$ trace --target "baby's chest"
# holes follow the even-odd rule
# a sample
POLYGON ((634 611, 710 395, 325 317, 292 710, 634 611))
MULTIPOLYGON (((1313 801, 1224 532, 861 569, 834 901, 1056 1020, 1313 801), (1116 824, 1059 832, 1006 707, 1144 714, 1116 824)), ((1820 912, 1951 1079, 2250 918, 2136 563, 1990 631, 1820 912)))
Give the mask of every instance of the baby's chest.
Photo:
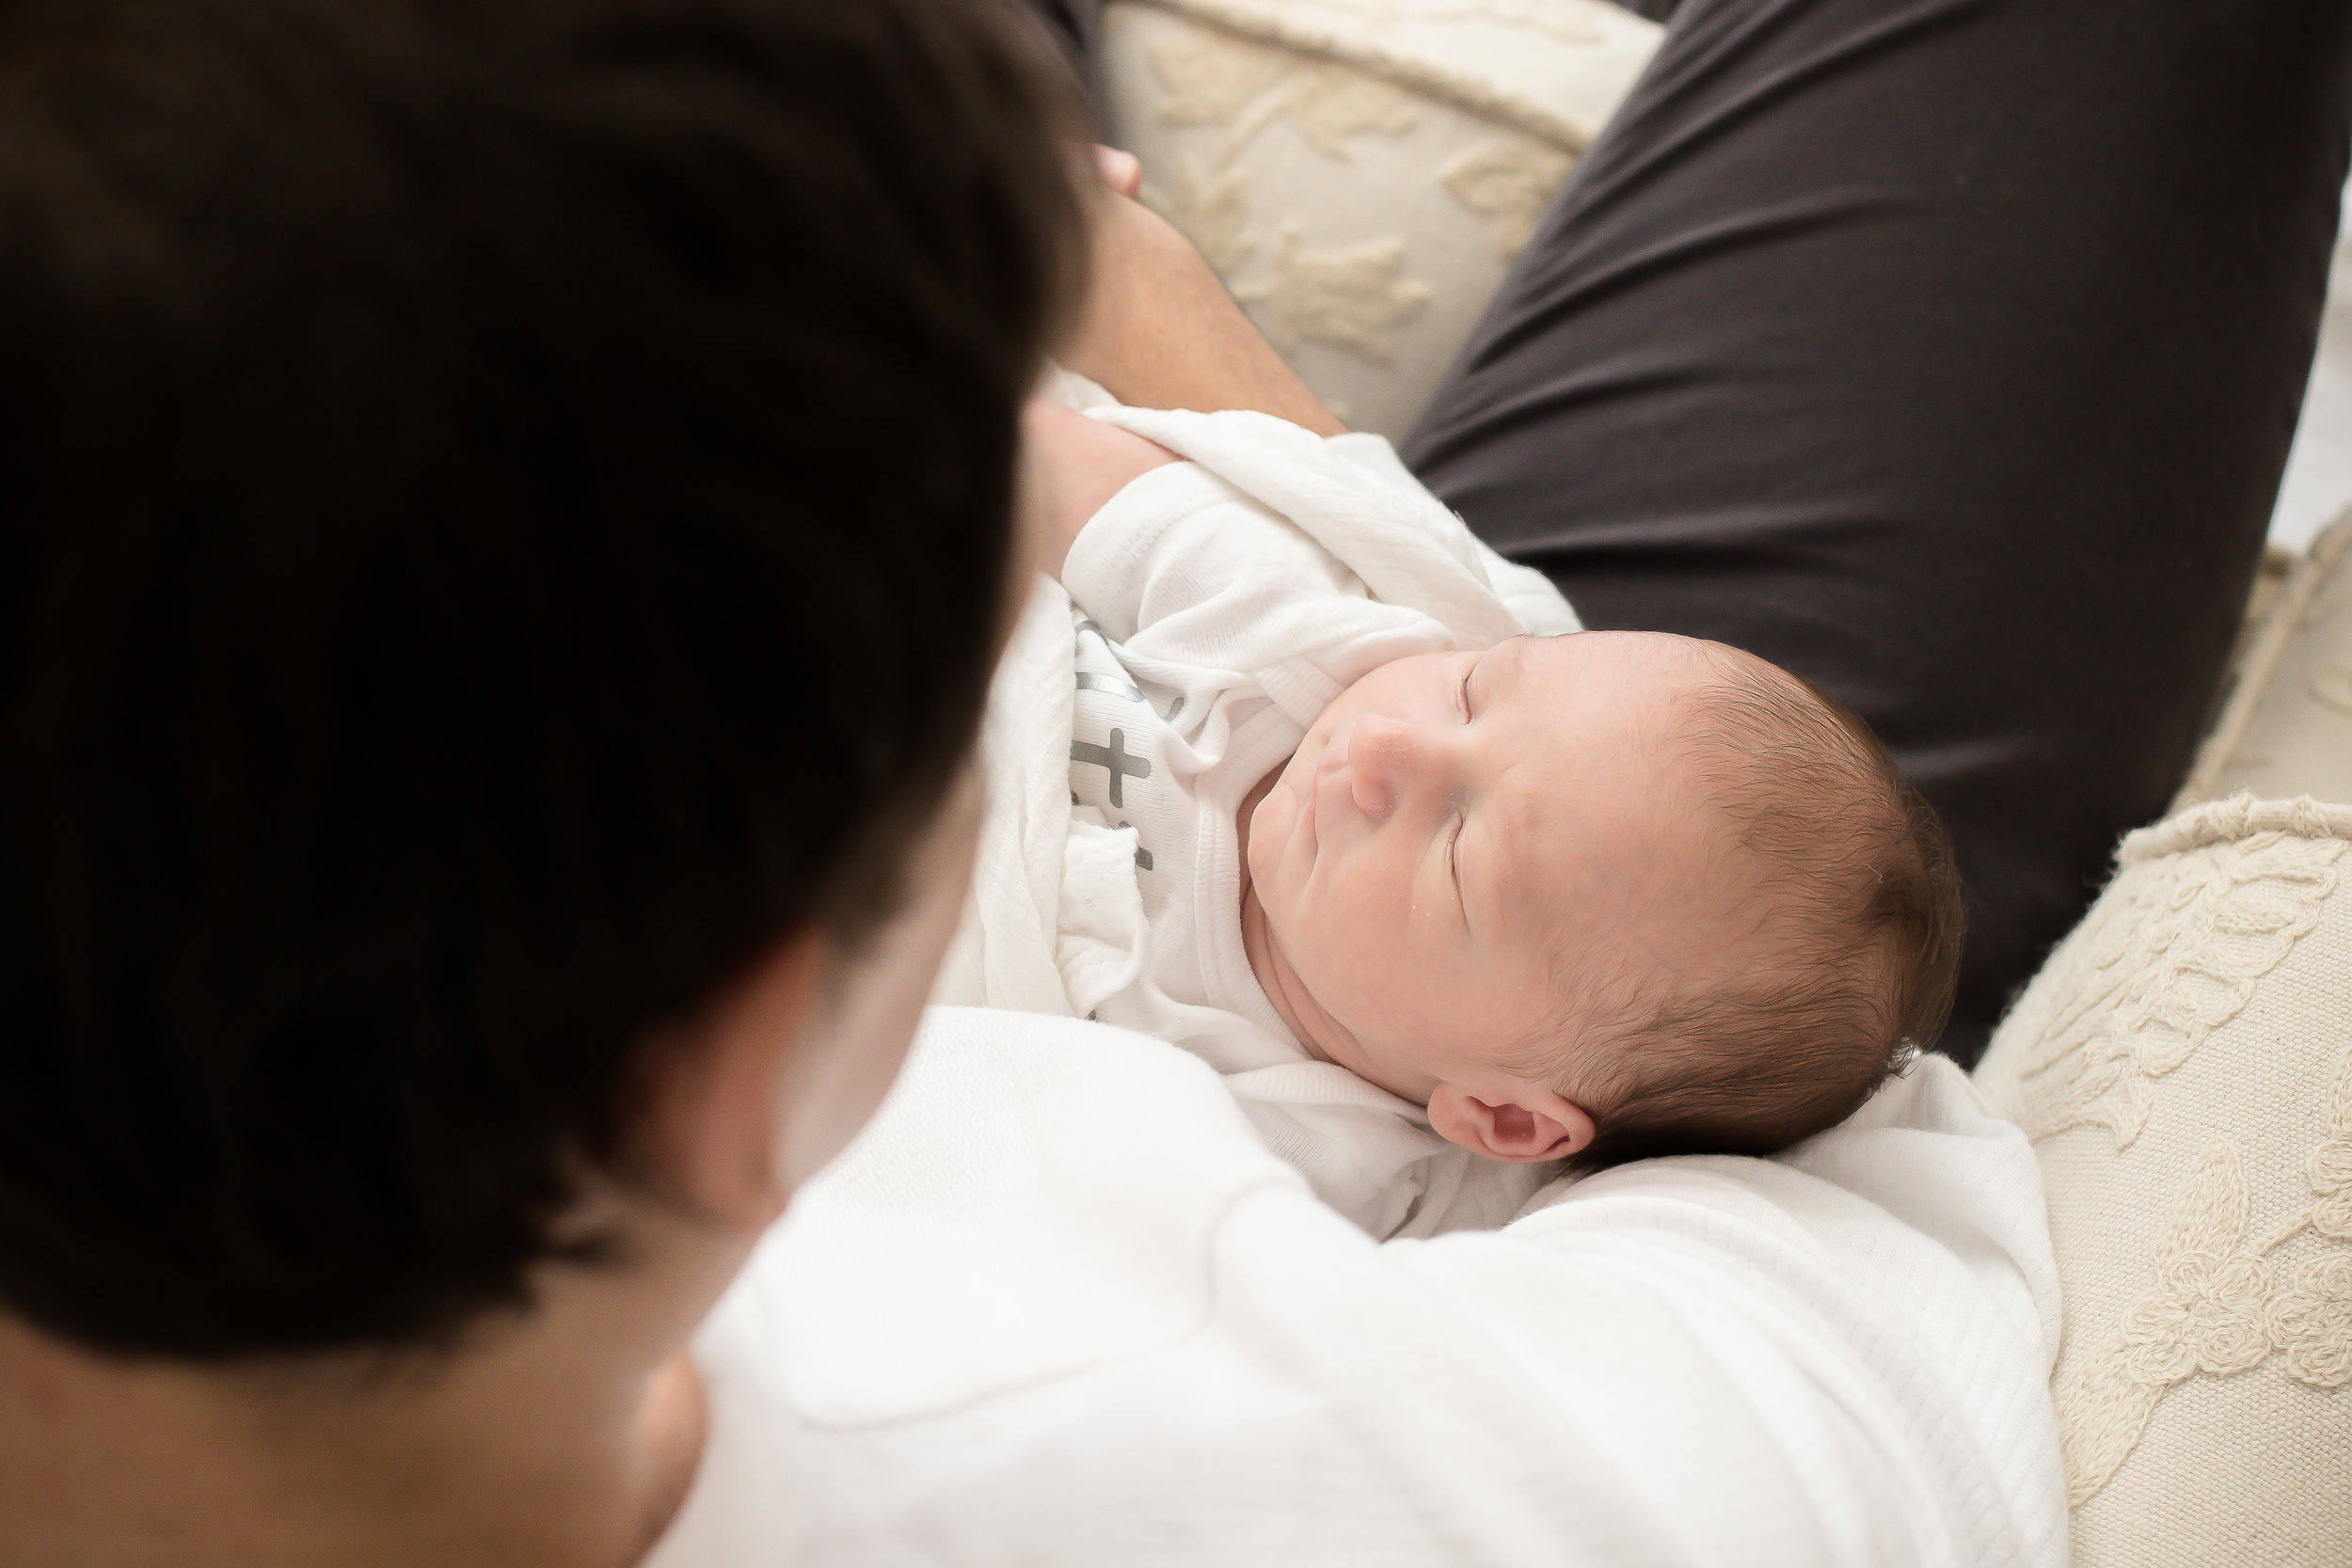
POLYGON ((1216 759, 1202 757, 1195 742, 1200 728, 1183 722, 1215 703, 1216 690, 1200 681, 1158 679, 1130 671, 1092 620, 1075 622, 1073 723, 1070 751, 1070 783, 1073 806, 1095 809, 1108 826, 1135 829, 1138 838, 1136 861, 1148 909, 1159 901, 1152 894, 1185 870, 1200 843, 1199 811, 1216 759))

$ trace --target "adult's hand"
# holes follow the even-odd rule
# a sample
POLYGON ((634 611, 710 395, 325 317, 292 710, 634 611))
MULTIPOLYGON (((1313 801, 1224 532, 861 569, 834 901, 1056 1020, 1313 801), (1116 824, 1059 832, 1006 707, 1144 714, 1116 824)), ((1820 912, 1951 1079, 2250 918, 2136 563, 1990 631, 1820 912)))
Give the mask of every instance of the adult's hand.
POLYGON ((1346 430, 1255 328, 1199 252, 1170 224, 1134 199, 1142 173, 1133 155, 1097 148, 1093 161, 1104 189, 1094 214, 1092 290, 1079 329, 1060 356, 1063 364, 1099 383, 1122 402, 1136 406, 1202 410, 1250 409, 1269 413, 1327 436, 1346 430))

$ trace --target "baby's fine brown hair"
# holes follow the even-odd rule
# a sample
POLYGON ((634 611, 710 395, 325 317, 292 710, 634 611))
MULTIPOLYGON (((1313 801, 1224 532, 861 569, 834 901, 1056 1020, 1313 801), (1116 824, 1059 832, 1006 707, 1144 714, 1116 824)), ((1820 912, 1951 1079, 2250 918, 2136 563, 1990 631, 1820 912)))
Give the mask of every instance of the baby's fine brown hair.
POLYGON ((1572 1163, 1590 1169, 1664 1153, 1769 1154, 1841 1121, 1938 1037, 1953 1005, 1965 921, 1950 840, 1933 809, 1902 776, 1886 747, 1858 717, 1795 675, 1728 649, 1708 649, 1720 678, 1685 701, 1677 740, 1693 751, 1703 810, 1727 821, 1744 862, 1760 869, 1753 895, 1772 912, 1759 930, 1762 959, 1703 990, 1681 989, 1649 1000, 1609 1054, 1617 1065, 1599 1083, 1581 1087, 1597 1120, 1597 1138, 1572 1163))

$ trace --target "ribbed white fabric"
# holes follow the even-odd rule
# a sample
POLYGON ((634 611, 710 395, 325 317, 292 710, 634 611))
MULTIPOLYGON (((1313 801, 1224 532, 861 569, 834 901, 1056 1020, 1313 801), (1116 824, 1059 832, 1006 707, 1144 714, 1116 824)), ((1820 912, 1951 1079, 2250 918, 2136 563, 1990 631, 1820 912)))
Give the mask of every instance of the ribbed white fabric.
POLYGON ((1266 1151, 1207 1067, 1166 1044, 1080 1022, 948 1009, 932 1014, 899 1088, 855 1148, 799 1196, 699 1341, 715 1419, 695 1491, 647 1568, 803 1565, 1394 1564, 2063 1565, 2065 1510, 2046 1382, 2057 1339, 2056 1292, 2036 1164, 2021 1133, 1985 1112, 1962 1073, 1933 1057, 1845 1124, 1778 1159, 1650 1161, 1574 1184, 1505 1230, 1377 1244, 1311 1197, 1296 1175, 1266 1151))
POLYGON ((1482 648, 1526 631, 1550 633, 1579 629, 1556 590, 1539 572, 1504 562, 1485 549, 1460 518, 1408 475, 1384 438, 1361 432, 1327 439, 1264 413, 1239 410, 1212 413, 1140 409, 1113 404, 1089 410, 1089 416, 1147 437, 1212 471, 1296 526, 1360 578, 1375 599, 1420 611, 1451 629, 1462 647, 1482 648), (1534 597, 1547 625, 1523 625, 1502 599, 1506 590, 1534 597))

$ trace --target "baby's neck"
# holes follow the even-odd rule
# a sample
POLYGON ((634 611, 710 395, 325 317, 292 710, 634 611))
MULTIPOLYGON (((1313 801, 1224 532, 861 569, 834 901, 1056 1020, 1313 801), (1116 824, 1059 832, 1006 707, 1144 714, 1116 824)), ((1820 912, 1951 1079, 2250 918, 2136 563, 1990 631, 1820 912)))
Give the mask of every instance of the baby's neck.
POLYGON ((1258 898, 1249 869, 1248 851, 1251 821, 1255 809, 1280 776, 1279 766, 1254 785, 1236 812, 1240 862, 1240 926, 1246 956, 1261 990, 1300 1045, 1315 1059, 1343 1065, 1330 1045, 1338 1041, 1343 1050, 1354 1047, 1353 1037, 1322 1007, 1289 963, 1258 898))

